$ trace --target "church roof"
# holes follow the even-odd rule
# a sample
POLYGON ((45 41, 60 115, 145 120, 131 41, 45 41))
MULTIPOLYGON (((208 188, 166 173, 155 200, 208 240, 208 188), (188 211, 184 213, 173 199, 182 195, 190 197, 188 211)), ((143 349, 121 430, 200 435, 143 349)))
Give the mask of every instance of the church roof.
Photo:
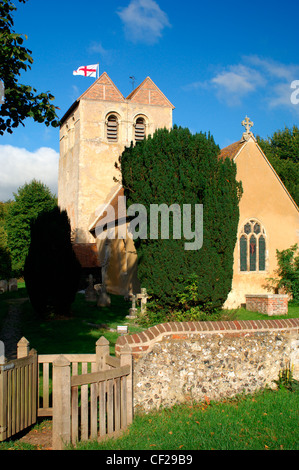
POLYGON ((119 102, 125 101, 125 98, 110 78, 106 72, 102 72, 104 73, 79 97, 77 101, 80 101, 82 98, 87 99, 91 99, 109 101, 121 101, 119 102))
POLYGON ((100 264, 98 256, 97 245, 94 243, 75 243, 72 245, 76 256, 82 268, 95 268, 100 267, 100 264))
POLYGON ((157 106, 162 106, 174 108, 172 104, 150 78, 148 77, 125 98, 110 78, 106 72, 103 72, 101 76, 94 81, 90 86, 71 106, 60 120, 61 125, 77 107, 82 99, 93 100, 99 100, 117 102, 125 102, 129 101, 133 103, 145 104, 157 106))
POLYGON ((155 84, 150 77, 146 77, 146 79, 128 95, 126 99, 136 103, 154 105, 165 106, 170 107, 174 110, 174 106, 172 104, 155 84))
POLYGON ((221 151, 219 158, 224 158, 222 159, 228 158, 232 160, 234 159, 241 149, 245 143, 244 140, 240 140, 240 141, 235 142, 224 148, 221 151))

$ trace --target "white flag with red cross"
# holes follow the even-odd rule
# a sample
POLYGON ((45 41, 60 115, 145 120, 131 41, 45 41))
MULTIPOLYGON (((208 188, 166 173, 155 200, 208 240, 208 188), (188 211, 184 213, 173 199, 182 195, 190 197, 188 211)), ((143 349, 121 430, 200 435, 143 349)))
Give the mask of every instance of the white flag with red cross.
POLYGON ((73 75, 81 75, 87 77, 97 77, 97 75, 99 64, 96 64, 94 65, 80 66, 78 69, 73 71, 73 75))

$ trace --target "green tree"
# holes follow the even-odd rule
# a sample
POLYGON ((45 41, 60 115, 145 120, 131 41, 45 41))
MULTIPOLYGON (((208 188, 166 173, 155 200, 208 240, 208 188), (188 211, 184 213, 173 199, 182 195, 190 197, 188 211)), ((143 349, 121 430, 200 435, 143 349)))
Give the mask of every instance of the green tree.
POLYGON ((42 213, 31 223, 31 241, 25 264, 24 275, 26 286, 31 303, 38 315, 44 317, 50 314, 69 316, 71 305, 75 298, 79 283, 81 268, 73 251, 71 241, 71 232, 69 220, 66 211, 61 211, 58 207, 54 207, 51 211, 42 213))
POLYGON ((40 213, 53 209, 57 204, 57 198, 53 195, 48 187, 39 181, 34 180, 30 183, 27 183, 18 189, 18 192, 14 194, 15 199, 9 208, 5 223, 5 228, 8 236, 7 243, 12 259, 12 268, 15 276, 20 276, 23 274, 24 265, 30 243, 30 227, 32 222, 40 213))
POLYGON ((0 279, 8 279, 11 275, 11 268, 12 270, 11 262, 11 258, 7 243, 7 233, 5 229, 5 222, 8 210, 11 204, 11 200, 6 202, 0 202, 0 279))
POLYGON ((278 267, 275 273, 278 277, 270 278, 267 279, 268 283, 268 287, 276 292, 281 289, 287 293, 292 295, 293 299, 299 303, 299 249, 297 243, 289 248, 282 251, 276 250, 277 257, 278 267))
POLYGON ((9 208, 13 201, 9 201, 5 202, 0 201, 0 247, 6 248, 7 246, 7 233, 5 229, 5 222, 8 212, 9 208))
MULTIPOLYGON (((196 302, 198 307, 210 312, 222 306, 231 288, 233 269, 233 253, 236 241, 236 235, 239 216, 238 203, 241 186, 236 182, 236 165, 228 159, 221 161, 218 157, 220 151, 212 136, 201 133, 192 135, 188 129, 175 127, 170 131, 163 129, 157 130, 153 136, 125 150, 120 158, 122 177, 128 208, 133 204, 142 204, 149 215, 153 204, 165 204, 169 207, 173 204, 178 204, 183 215, 183 204, 189 204, 192 210, 192 232, 199 221, 195 221, 195 205, 203 204, 203 247, 197 250, 185 250, 185 238, 177 239, 173 236, 174 218, 170 218, 169 239, 161 239, 161 225, 157 239, 150 239, 149 224, 144 227, 148 238, 134 240, 138 258, 138 276, 142 286, 145 287, 159 308, 164 307, 170 312, 176 310, 178 303, 177 295, 186 288, 186 281, 192 276, 191 283, 196 279, 197 285, 196 302)), ((184 228, 181 224, 181 236, 184 228)), ((185 309, 191 308, 187 303, 185 309)))
POLYGON ((294 125, 292 129, 285 127, 285 129, 274 132, 273 136, 263 140, 261 137, 257 136, 258 143, 284 184, 296 203, 299 207, 299 131, 298 127, 294 125))
MULTIPOLYGON (((18 79, 23 71, 30 69, 33 62, 31 55, 31 51, 23 46, 24 39, 21 34, 15 33, 13 29, 14 24, 12 15, 16 8, 14 4, 9 0, 0 0, 0 76, 5 88, 5 101, 0 107, 0 136, 6 131, 11 134, 15 128, 20 124, 24 125, 23 122, 27 117, 31 117, 37 122, 44 123, 48 126, 59 127, 59 122, 56 113, 57 108, 50 102, 55 98, 48 92, 37 94, 37 90, 28 85, 18 84, 18 79)), ((18 0, 23 4, 28 0, 18 0)))
POLYGON ((5 279, 9 279, 11 276, 12 269, 11 260, 10 254, 7 248, 0 246, 0 280, 5 279))

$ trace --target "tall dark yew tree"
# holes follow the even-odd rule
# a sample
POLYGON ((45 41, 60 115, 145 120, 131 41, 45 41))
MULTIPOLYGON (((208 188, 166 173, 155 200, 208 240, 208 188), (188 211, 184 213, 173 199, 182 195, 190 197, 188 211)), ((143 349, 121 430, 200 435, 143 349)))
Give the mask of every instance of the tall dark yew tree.
POLYGON ((197 280, 197 305, 208 313, 222 306, 231 288, 233 269, 233 254, 235 245, 239 215, 238 207, 241 185, 236 180, 236 165, 228 159, 224 160, 219 158, 220 149, 215 143, 212 136, 201 133, 192 135, 188 129, 175 127, 170 131, 163 129, 157 130, 154 134, 135 146, 125 149, 120 159, 123 184, 127 201, 127 208, 133 204, 143 204, 147 212, 147 239, 135 239, 135 245, 138 257, 138 276, 142 287, 145 287, 157 304, 167 308, 171 311, 177 309, 178 299, 177 294, 183 290, 189 277, 195 275, 197 280), (169 207, 173 204, 179 204, 182 217, 181 239, 174 239, 172 235, 173 221, 170 216, 169 239, 150 239, 150 204, 165 204, 169 207), (190 204, 192 209, 192 231, 198 223, 194 220, 196 204, 203 204, 203 244, 200 250, 185 250, 186 240, 183 235, 183 204, 190 204))
POLYGON ((31 241, 27 258, 25 263, 24 276, 26 286, 31 303, 37 314, 44 317, 50 314, 68 316, 70 315, 70 309, 78 289, 81 269, 80 265, 72 249, 70 224, 66 211, 61 211, 59 207, 56 207, 50 211, 40 214, 32 224, 31 229, 31 241))

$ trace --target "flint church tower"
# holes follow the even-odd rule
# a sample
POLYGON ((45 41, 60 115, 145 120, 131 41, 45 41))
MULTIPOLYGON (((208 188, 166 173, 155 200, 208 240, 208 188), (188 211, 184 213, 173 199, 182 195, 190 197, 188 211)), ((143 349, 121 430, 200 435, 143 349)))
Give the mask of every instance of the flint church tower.
MULTIPOLYGON (((70 220, 74 245, 80 257, 85 251, 84 262, 88 264, 89 252, 97 253, 100 266, 107 253, 95 238, 94 228, 99 219, 98 207, 104 204, 114 204, 117 196, 122 190, 121 185, 116 183, 114 178, 120 179, 119 171, 114 167, 125 147, 145 138, 159 128, 172 129, 172 112, 174 107, 148 76, 147 78, 125 98, 105 72, 73 103, 61 120, 60 139, 60 151, 58 193, 58 203, 61 209, 66 209, 70 220)), ((126 266, 122 268, 119 264, 123 265, 121 253, 123 249, 115 240, 114 246, 110 246, 110 267, 114 251, 118 253, 117 257, 118 261, 114 260, 114 271, 123 271, 127 273, 127 267, 130 263, 126 256, 126 266)), ((115 293, 126 293, 129 287, 125 285, 120 289, 111 285, 120 282, 115 279, 110 286, 115 293)))

